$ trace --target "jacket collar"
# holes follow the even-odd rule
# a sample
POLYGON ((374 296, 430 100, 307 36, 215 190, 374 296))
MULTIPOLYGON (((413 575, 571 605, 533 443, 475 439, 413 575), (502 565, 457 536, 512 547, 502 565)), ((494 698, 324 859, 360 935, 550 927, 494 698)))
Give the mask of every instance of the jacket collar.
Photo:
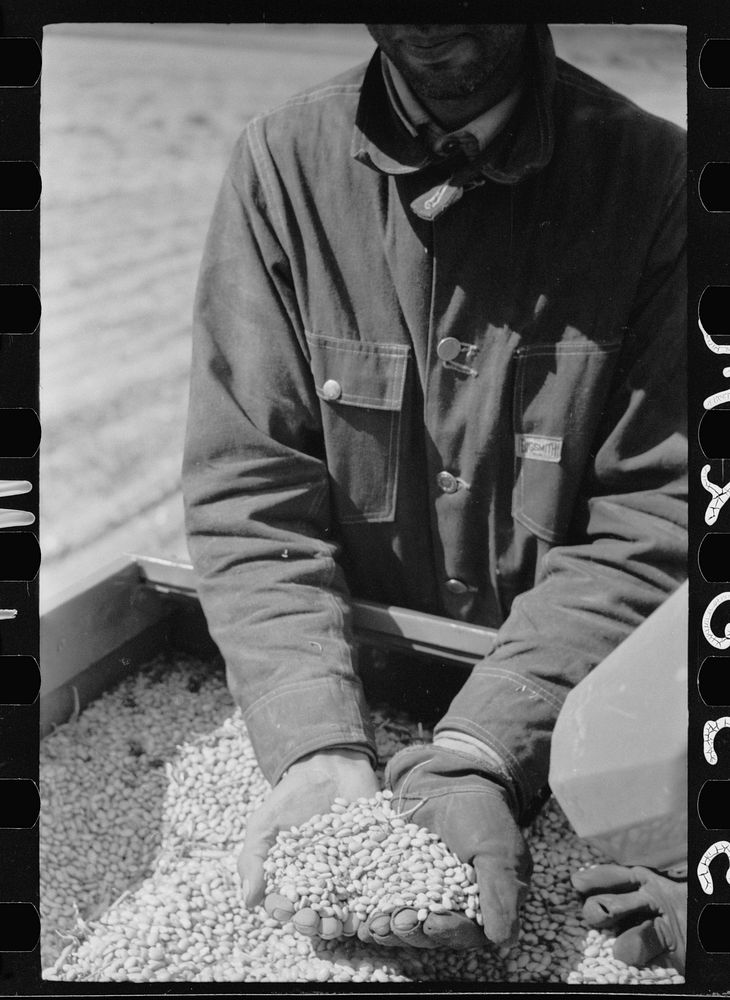
POLYGON ((465 125, 449 129, 436 122, 417 98, 397 68, 385 54, 381 53, 383 76, 389 98, 405 127, 411 135, 421 135, 431 150, 441 157, 451 155, 461 149, 469 160, 475 159, 494 138, 509 119, 520 97, 522 86, 521 79, 508 95, 465 125))
MULTIPOLYGON (((539 24, 530 26, 527 42, 531 50, 528 61, 531 71, 521 98, 507 124, 474 164, 483 176, 501 183, 512 184, 539 170, 550 161, 554 144, 554 133, 552 103, 556 74, 554 45, 547 25, 539 24)), ((360 162, 380 172, 396 175, 412 173, 425 168, 434 161, 433 155, 420 137, 411 134, 394 108, 386 89, 381 68, 380 52, 376 51, 366 70, 352 138, 351 154, 360 162)))

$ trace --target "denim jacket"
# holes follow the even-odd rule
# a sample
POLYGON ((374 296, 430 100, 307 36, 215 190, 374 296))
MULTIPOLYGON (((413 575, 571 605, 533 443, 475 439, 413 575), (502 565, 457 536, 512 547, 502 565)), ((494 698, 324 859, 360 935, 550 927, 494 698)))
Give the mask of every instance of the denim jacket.
POLYGON ((545 791, 551 730, 566 693, 675 589, 686 575, 685 134, 557 58, 546 26, 531 29, 531 79, 508 125, 487 148, 459 198, 431 219, 414 211, 450 174, 405 128, 388 103, 377 53, 371 61, 250 121, 235 149, 212 219, 197 290, 189 418, 183 477, 189 542, 209 627, 226 661, 230 688, 242 708, 260 765, 273 783, 296 758, 314 750, 346 745, 373 752, 373 734, 357 673, 348 600, 353 595, 498 628, 495 649, 474 669, 438 727, 476 736, 504 761, 523 812, 545 791))

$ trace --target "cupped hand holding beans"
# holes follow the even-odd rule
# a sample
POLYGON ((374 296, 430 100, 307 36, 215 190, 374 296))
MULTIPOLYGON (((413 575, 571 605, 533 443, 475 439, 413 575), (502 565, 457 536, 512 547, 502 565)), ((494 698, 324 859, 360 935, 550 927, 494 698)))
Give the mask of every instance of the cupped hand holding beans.
POLYGON ((343 797, 348 800, 375 795, 379 789, 379 783, 366 754, 354 750, 334 749, 320 751, 309 755, 294 763, 271 792, 265 802, 249 819, 244 844, 238 858, 238 869, 242 882, 245 903, 249 908, 262 902, 265 894, 264 861, 280 831, 303 824, 313 816, 328 811, 336 798, 343 797))
POLYGON ((465 949, 512 944, 518 935, 517 911, 527 889, 531 860, 503 787, 483 776, 473 758, 459 752, 423 745, 410 747, 395 756, 386 774, 393 788, 352 802, 337 797, 328 813, 315 816, 297 828, 282 830, 263 866, 268 890, 265 906, 269 915, 307 936, 331 939, 356 935, 362 942, 399 947, 465 949))
MULTIPOLYGON (((386 784, 392 789, 394 810, 410 814, 413 821, 435 833, 458 858, 473 869, 478 890, 478 907, 474 922, 457 913, 418 912, 418 924, 413 924, 411 913, 394 913, 390 920, 390 939, 382 938, 381 943, 409 943, 423 947, 469 948, 482 945, 509 946, 517 940, 519 928, 519 909, 527 893, 532 867, 530 853, 514 815, 510 795, 504 787, 481 769, 478 760, 466 753, 431 745, 406 747, 392 758, 386 771, 386 784)), ((375 926, 378 931, 385 921, 378 921, 375 926)))
POLYGON ((392 792, 388 790, 350 802, 338 797, 328 813, 313 817, 301 826, 281 831, 264 864, 268 892, 264 905, 269 915, 305 935, 329 940, 357 935, 362 942, 384 945, 409 945, 420 948, 485 946, 485 939, 476 921, 478 917, 478 893, 473 866, 463 864, 434 833, 413 823, 392 809, 392 792))

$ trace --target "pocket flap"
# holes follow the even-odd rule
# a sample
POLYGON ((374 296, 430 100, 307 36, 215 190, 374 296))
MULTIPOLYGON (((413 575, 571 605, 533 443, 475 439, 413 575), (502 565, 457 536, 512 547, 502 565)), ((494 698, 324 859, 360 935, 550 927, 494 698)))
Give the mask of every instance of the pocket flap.
POLYGON ((408 345, 346 340, 318 335, 306 335, 311 352, 311 366, 318 396, 331 403, 385 410, 400 410, 402 405, 408 357, 411 349, 408 345))

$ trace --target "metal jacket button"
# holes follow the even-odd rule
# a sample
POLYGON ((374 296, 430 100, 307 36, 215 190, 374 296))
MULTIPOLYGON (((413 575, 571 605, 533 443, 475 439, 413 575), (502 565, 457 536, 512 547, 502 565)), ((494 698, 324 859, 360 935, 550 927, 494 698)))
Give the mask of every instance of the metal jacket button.
POLYGON ((446 471, 441 471, 436 477, 436 481, 440 490, 445 493, 455 493, 459 488, 459 482, 452 474, 446 471))
POLYGON ((467 584, 460 580, 455 578, 451 578, 445 582, 445 587, 450 593, 460 595, 466 593, 471 589, 467 584))
POLYGON ((342 394, 342 388, 339 382, 333 379, 329 379, 322 385, 322 391, 324 398, 331 401, 339 398, 342 394))
POLYGON ((469 131, 463 130, 446 136, 436 143, 435 150, 438 155, 445 156, 449 156, 461 151, 470 159, 475 158, 479 152, 479 144, 477 138, 469 131))
POLYGON ((462 346, 460 341, 453 337, 447 337, 440 340, 437 345, 437 354, 440 359, 444 361, 453 361, 461 352, 462 346))

